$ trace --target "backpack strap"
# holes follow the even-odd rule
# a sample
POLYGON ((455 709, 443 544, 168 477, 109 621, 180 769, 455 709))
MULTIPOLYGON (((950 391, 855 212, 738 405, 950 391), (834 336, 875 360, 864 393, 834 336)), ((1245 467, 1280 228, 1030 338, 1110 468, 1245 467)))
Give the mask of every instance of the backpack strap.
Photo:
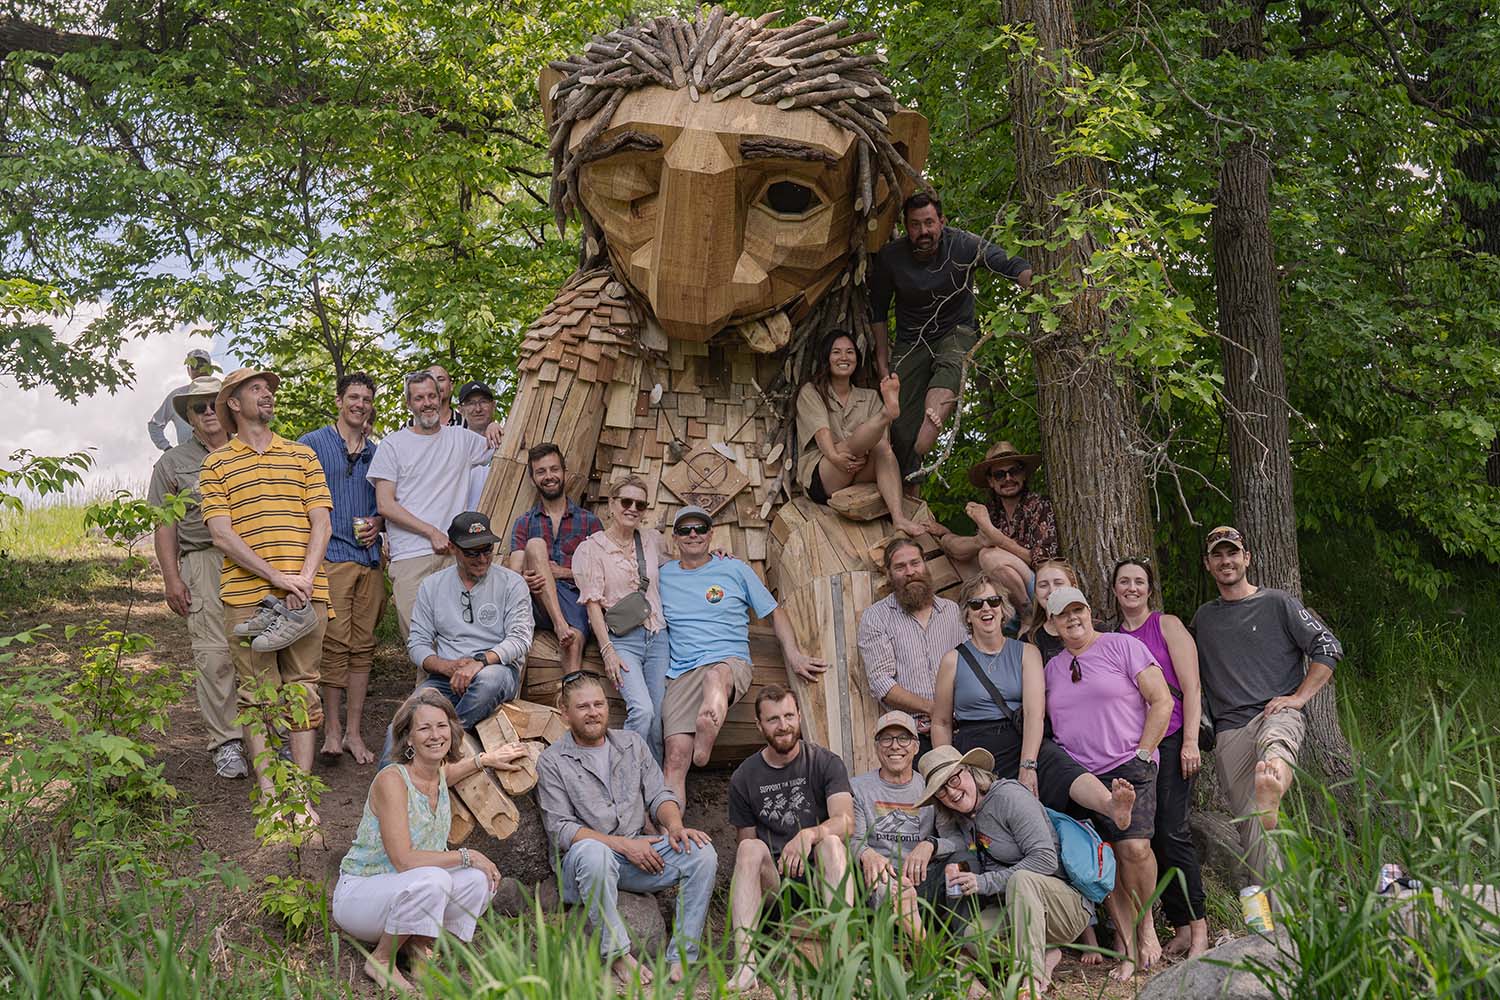
POLYGON ((1022 731, 1022 724, 1015 711, 1011 709, 995 685, 983 670, 976 658, 968 647, 968 642, 956 647, 956 651, 967 664, 974 675, 989 694, 993 701, 1018 732, 1022 731))

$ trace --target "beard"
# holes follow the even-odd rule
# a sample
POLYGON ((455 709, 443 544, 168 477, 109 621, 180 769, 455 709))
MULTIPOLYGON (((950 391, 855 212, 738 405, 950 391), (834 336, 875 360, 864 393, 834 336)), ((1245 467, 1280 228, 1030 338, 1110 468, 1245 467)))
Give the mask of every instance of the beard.
POLYGON ((900 608, 905 612, 910 614, 927 607, 932 603, 933 595, 933 589, 929 579, 923 577, 909 580, 897 587, 894 592, 900 608))
POLYGON ((555 500, 563 496, 565 489, 564 483, 560 482, 552 489, 538 485, 538 491, 543 498, 550 501, 555 500))
POLYGON ((794 747, 800 738, 800 731, 794 731, 787 734, 777 734, 768 738, 768 742, 774 750, 781 754, 786 754, 794 747))
POLYGON ((414 424, 424 430, 430 430, 438 427, 441 420, 439 413, 435 411, 430 413, 419 413, 414 415, 414 424))

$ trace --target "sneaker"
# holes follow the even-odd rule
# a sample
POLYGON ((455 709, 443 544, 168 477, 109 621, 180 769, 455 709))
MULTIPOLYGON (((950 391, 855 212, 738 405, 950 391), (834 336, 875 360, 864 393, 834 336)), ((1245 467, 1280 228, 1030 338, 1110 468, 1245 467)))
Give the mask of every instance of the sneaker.
POLYGON ((233 632, 235 636, 244 638, 255 637, 265 632, 285 609, 283 602, 275 597, 266 597, 261 599, 257 606, 258 610, 250 619, 235 626, 233 632))
POLYGON ((242 741, 237 739, 232 739, 218 746, 213 752, 214 767, 218 777, 226 779, 238 779, 248 777, 249 769, 242 741))
POLYGON ((294 611, 283 606, 268 627, 254 638, 251 644, 252 649, 257 652, 274 652, 288 647, 316 630, 317 620, 310 606, 294 611))

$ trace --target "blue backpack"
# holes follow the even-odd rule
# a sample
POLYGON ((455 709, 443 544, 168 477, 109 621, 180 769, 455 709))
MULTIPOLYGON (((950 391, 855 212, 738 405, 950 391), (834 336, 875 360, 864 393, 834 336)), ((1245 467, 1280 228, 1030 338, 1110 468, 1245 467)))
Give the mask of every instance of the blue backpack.
POLYGON ((1110 846, 1104 842, 1090 823, 1044 807, 1057 833, 1060 844, 1061 865, 1070 884, 1093 903, 1100 903, 1114 889, 1116 878, 1116 859, 1110 846))

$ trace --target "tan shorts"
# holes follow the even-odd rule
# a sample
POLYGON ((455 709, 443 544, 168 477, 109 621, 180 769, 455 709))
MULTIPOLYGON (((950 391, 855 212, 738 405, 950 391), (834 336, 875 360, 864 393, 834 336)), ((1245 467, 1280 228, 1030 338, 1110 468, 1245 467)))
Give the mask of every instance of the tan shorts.
POLYGON ((323 713, 318 690, 322 646, 327 623, 328 606, 322 602, 312 602, 318 624, 314 630, 290 646, 277 652, 255 652, 248 641, 233 635, 234 627, 254 616, 256 606, 224 605, 224 631, 234 663, 237 686, 237 706, 242 710, 262 703, 258 698, 259 690, 269 685, 277 688, 277 701, 271 720, 291 731, 315 730, 322 724, 323 713), (305 715, 291 700, 299 697, 305 707, 305 715))
POLYGON ((749 689, 753 673, 751 664, 742 658, 732 657, 722 661, 697 667, 680 676, 668 679, 662 706, 662 737, 696 733, 698 715, 702 705, 705 679, 710 672, 722 666, 728 668, 732 676, 733 691, 729 701, 731 705, 744 696, 749 689))

